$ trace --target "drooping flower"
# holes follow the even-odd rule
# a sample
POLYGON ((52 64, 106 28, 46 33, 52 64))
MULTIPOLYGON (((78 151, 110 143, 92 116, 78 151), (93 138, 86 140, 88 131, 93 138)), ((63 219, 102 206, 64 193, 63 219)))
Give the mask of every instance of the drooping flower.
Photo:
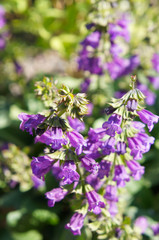
POLYGON ((78 132, 81 132, 85 130, 85 126, 84 122, 82 122, 78 119, 76 118, 74 119, 69 116, 68 117, 69 125, 78 132))
POLYGON ((87 191, 86 195, 88 202, 89 206, 88 211, 94 210, 93 211, 93 213, 98 214, 102 213, 101 212, 101 208, 104 208, 105 207, 105 203, 101 201, 100 195, 95 191, 93 190, 88 192, 87 191))
POLYGON ((116 165, 115 168, 114 176, 113 180, 117 182, 117 186, 120 187, 125 187, 125 182, 128 182, 130 180, 129 176, 126 171, 125 167, 122 165, 116 165))
POLYGON ((156 77, 151 77, 149 76, 148 78, 149 80, 152 84, 154 88, 155 89, 159 89, 159 77, 158 76, 156 77))
POLYGON ((154 236, 155 236, 159 235, 159 223, 156 224, 151 226, 152 232, 153 230, 154 236))
POLYGON ((113 218, 118 212, 117 203, 115 201, 111 201, 107 200, 107 202, 109 205, 109 212, 113 218))
POLYGON ((63 145, 66 145, 67 143, 67 141, 64 136, 62 129, 58 127, 53 127, 53 128, 46 131, 40 136, 36 136, 35 141, 36 142, 41 142, 49 146, 50 144, 52 149, 57 150, 61 148, 63 143, 63 145))
POLYGON ((70 142, 70 143, 72 146, 73 147, 76 149, 76 152, 79 156, 82 152, 83 146, 85 145, 85 141, 82 135, 76 131, 71 131, 73 132, 69 131, 71 132, 67 132, 67 136, 70 142))
POLYGON ((108 135, 112 137, 114 137, 116 132, 119 134, 123 131, 122 130, 120 126, 122 119, 122 117, 120 115, 116 114, 111 114, 113 115, 109 117, 108 121, 104 122, 102 126, 105 130, 106 128, 105 133, 108 135))
POLYGON ((111 165, 112 163, 108 161, 104 160, 101 160, 100 164, 99 162, 100 167, 98 171, 98 176, 100 179, 104 178, 104 176, 108 177, 110 172, 111 165))
POLYGON ((53 162, 53 159, 49 158, 51 157, 45 156, 42 156, 38 157, 33 157, 33 159, 31 163, 31 165, 32 171, 35 176, 39 178, 43 177, 44 179, 44 175, 48 173, 51 170, 53 162))
POLYGON ((111 137, 103 143, 102 146, 101 145, 103 155, 111 155, 109 154, 115 152, 115 145, 116 141, 115 138, 111 137))
POLYGON ((28 132, 32 135, 33 135, 33 129, 35 129, 36 130, 39 124, 43 123, 46 118, 42 115, 39 114, 35 115, 29 115, 25 113, 22 113, 18 115, 18 118, 22 121, 20 125, 20 129, 24 131, 24 130, 28 132))
POLYGON ((117 192, 117 187, 113 185, 107 185, 106 190, 106 194, 105 192, 104 198, 108 199, 106 200, 117 202, 118 201, 117 192))
POLYGON ((138 104, 136 99, 129 99, 127 103, 127 107, 128 111, 131 111, 132 112, 137 109, 138 104))
POLYGON ((136 227, 140 230, 141 234, 145 233, 146 230, 148 226, 148 222, 146 217, 141 216, 139 217, 135 220, 134 225, 136 227))
POLYGON ((97 173, 95 174, 92 173, 86 177, 86 183, 90 184, 95 190, 96 191, 98 191, 100 189, 104 182, 102 182, 99 178, 97 173))
POLYGON ((34 188, 36 188, 37 189, 45 186, 45 181, 44 181, 41 179, 40 179, 34 175, 33 174, 31 178, 32 178, 34 188))
POLYGON ((117 141, 116 149, 117 147, 116 151, 118 155, 124 155, 126 152, 126 143, 121 141, 119 141, 118 143, 117 141))
POLYGON ((144 84, 138 84, 137 87, 140 91, 141 89, 141 91, 146 97, 145 101, 149 106, 150 104, 150 106, 154 104, 156 99, 156 94, 154 92, 150 91, 150 89, 144 84))
POLYGON ((55 188, 50 191, 45 193, 45 195, 48 200, 48 205, 49 207, 53 207, 55 204, 55 202, 58 202, 62 200, 66 196, 67 192, 67 191, 61 188, 55 188))
POLYGON ((154 124, 158 122, 159 118, 158 116, 145 109, 142 110, 137 112, 139 116, 139 117, 143 123, 147 124, 147 126, 149 130, 149 132, 152 131, 152 130, 154 126, 154 124))
POLYGON ((141 178, 144 173, 144 167, 142 166, 137 162, 133 160, 130 160, 126 162, 127 165, 131 172, 131 176, 136 180, 137 180, 137 181, 141 179, 141 178))
POLYGON ((70 229, 74 236, 75 235, 81 235, 81 228, 83 227, 85 216, 83 214, 76 212, 71 218, 70 222, 67 224, 66 224, 65 228, 68 229, 70 229))
POLYGON ((98 47, 101 35, 102 34, 98 31, 95 31, 93 32, 84 39, 81 43, 82 46, 83 44, 83 47, 90 46, 93 48, 97 48, 98 47))
POLYGON ((81 158, 81 161, 84 168, 88 171, 94 174, 98 172, 99 166, 99 164, 93 159, 89 157, 85 156, 81 158))
POLYGON ((68 184, 70 184, 74 182, 78 182, 80 177, 80 176, 76 171, 76 166, 74 162, 75 161, 66 161, 63 166, 61 172, 59 173, 59 177, 62 179, 60 183, 61 186, 68 184))

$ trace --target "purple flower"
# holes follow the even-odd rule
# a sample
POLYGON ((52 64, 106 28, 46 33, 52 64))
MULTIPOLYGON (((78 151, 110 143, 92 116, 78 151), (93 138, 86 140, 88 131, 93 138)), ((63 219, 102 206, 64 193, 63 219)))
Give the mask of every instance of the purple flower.
POLYGON ((142 166, 137 162, 133 160, 130 160, 126 162, 128 167, 132 173, 133 174, 131 174, 134 179, 137 180, 137 181, 141 179, 141 178, 144 173, 144 167, 142 166))
POLYGON ((107 200, 107 202, 109 205, 109 212, 113 218, 118 212, 118 210, 116 202, 107 200))
POLYGON ((45 185, 45 181, 44 181, 41 179, 40 179, 34 175, 31 176, 33 177, 31 177, 33 182, 34 188, 38 189, 38 188, 46 186, 45 185))
POLYGON ((35 176, 39 178, 43 177, 44 179, 44 175, 48 173, 52 167, 53 161, 53 159, 52 159, 47 156, 41 156, 39 157, 33 157, 33 161, 32 159, 31 165, 32 171, 35 176))
POLYGON ((102 151, 103 155, 109 155, 114 152, 115 152, 115 145, 116 141, 115 138, 111 137, 103 143, 101 149, 102 147, 102 151))
POLYGON ((140 61, 138 56, 135 55, 133 56, 129 59, 125 59, 117 57, 114 58, 112 62, 108 62, 106 66, 107 69, 112 79, 114 80, 118 78, 129 74, 132 73, 135 68, 139 65, 140 61))
POLYGON ((86 146, 84 148, 83 153, 87 155, 87 157, 89 157, 95 159, 99 158, 101 155, 99 151, 99 147, 101 146, 101 142, 97 142, 93 143, 88 139, 86 141, 86 146))
POLYGON ((103 74, 103 70, 102 70, 100 58, 96 57, 89 57, 85 55, 81 55, 83 56, 79 58, 78 61, 78 66, 79 70, 88 71, 92 74, 101 75, 103 74))
POLYGON ((6 23, 5 14, 5 10, 0 4, 0 29, 4 27, 6 23))
POLYGON ((85 130, 85 126, 84 122, 82 122, 78 119, 76 118, 74 119, 69 116, 68 117, 69 125, 78 132, 81 132, 85 130))
POLYGON ((142 132, 139 133, 134 136, 135 137, 129 138, 128 139, 128 146, 131 150, 131 154, 134 158, 134 160, 137 160, 142 159, 142 154, 148 152, 150 150, 151 144, 153 144, 155 139, 152 137, 150 137, 146 134, 142 132))
POLYGON ((63 143, 65 146, 67 143, 67 141, 64 136, 63 133, 62 129, 57 127, 53 127, 53 128, 46 131, 40 136, 36 136, 35 140, 35 144, 37 142, 41 142, 47 145, 51 145, 51 148, 55 150, 57 150, 61 148, 63 143))
POLYGON ((60 161, 59 160, 53 164, 52 168, 52 172, 56 179, 60 180, 60 174, 62 170, 60 166, 60 161))
POLYGON ((108 32, 110 35, 111 42, 112 40, 113 42, 116 38, 117 37, 119 36, 124 38, 125 40, 125 41, 129 42, 130 40, 130 34, 128 28, 128 23, 129 23, 128 19, 127 19, 124 17, 123 16, 121 20, 120 18, 117 22, 118 23, 110 23, 108 27, 108 32))
POLYGON ((132 112, 137 109, 138 104, 136 99, 129 99, 127 103, 127 107, 128 111, 131 111, 132 112))
POLYGON ((159 223, 156 224, 151 226, 152 230, 154 234, 154 236, 155 236, 159 235, 159 223))
POLYGON ((58 202, 62 200, 66 196, 67 192, 67 191, 61 188, 55 188, 50 191, 45 193, 45 195, 48 200, 48 205, 49 207, 53 207, 55 204, 55 202, 58 202))
POLYGON ((152 63, 153 67, 156 71, 157 72, 159 73, 159 54, 155 53, 154 52, 152 59, 152 63))
POLYGON ((155 77, 148 77, 149 80, 152 84, 155 89, 159 89, 159 76, 155 77))
POLYGON ((71 218, 70 223, 66 224, 65 228, 68 229, 70 229, 74 236, 75 235, 81 235, 81 231, 80 231, 83 226, 84 222, 84 220, 85 216, 83 214, 76 212, 71 218))
POLYGON ((122 155, 124 155, 126 152, 126 143, 124 142, 119 141, 116 146, 117 149, 116 150, 117 154, 122 155))
POLYGON ((81 90, 81 92, 86 93, 87 92, 90 85, 91 81, 89 78, 85 78, 83 82, 82 82, 80 86, 81 90))
POLYGON ((98 31, 94 31, 96 32, 93 32, 84 39, 81 43, 84 47, 89 46, 93 47, 91 48, 96 48, 98 47, 101 35, 102 34, 98 31))
POLYGON ((111 162, 105 160, 101 160, 100 164, 99 162, 100 167, 98 171, 98 177, 101 179, 105 177, 103 176, 107 176, 108 177, 110 172, 111 162))
POLYGON ((117 192, 117 187, 112 185, 107 185, 106 190, 106 194, 105 192, 104 198, 108 199, 106 200, 117 202, 118 201, 117 192))
POLYGON ((90 128, 88 134, 89 141, 93 143, 97 142, 104 137, 105 133, 105 130, 102 128, 95 128, 97 129, 90 128))
POLYGON ((74 162, 72 161, 66 161, 63 166, 62 169, 62 170, 59 174, 59 176, 62 180, 60 184, 62 186, 68 184, 70 184, 74 182, 78 182, 80 177, 80 176, 76 171, 76 166, 74 162))
POLYGON ((103 184, 102 180, 101 182, 99 178, 98 179, 98 174, 93 174, 93 173, 89 175, 86 177, 86 183, 90 184, 93 188, 97 191, 100 189, 103 184))
POLYGON ((94 174, 96 174, 97 173, 99 168, 99 164, 93 159, 89 157, 85 156, 86 157, 82 157, 81 160, 83 167, 88 171, 94 174))
POLYGON ((98 214, 102 213, 101 212, 101 208, 104 208, 105 207, 105 203, 101 201, 100 195, 96 192, 93 190, 91 191, 86 193, 86 195, 88 202, 89 206, 88 211, 94 210, 93 211, 93 213, 98 214))
POLYGON ((68 132, 67 131, 67 136, 70 142, 70 143, 76 150, 77 155, 80 155, 82 153, 82 149, 85 144, 85 141, 82 135, 76 131, 70 132, 72 131, 68 132))
POLYGON ((129 176, 126 171, 124 166, 122 165, 116 165, 115 167, 115 171, 113 180, 117 182, 117 186, 120 187, 125 187, 125 183, 127 180, 127 183, 130 179, 129 176))
POLYGON ((20 125, 20 129, 24 131, 25 130, 31 134, 32 136, 33 134, 33 129, 35 129, 36 130, 39 124, 43 123, 46 118, 43 116, 39 114, 35 115, 29 115, 25 113, 22 113, 18 115, 18 118, 22 121, 20 125))
POLYGON ((154 124, 158 122, 159 118, 157 115, 155 115, 149 111, 144 109, 142 110, 137 112, 139 116, 139 117, 143 123, 147 124, 149 131, 149 132, 152 131, 152 130, 154 126, 154 124))
POLYGON ((118 44, 112 43, 110 48, 110 52, 111 54, 114 58, 119 56, 120 53, 122 53, 122 50, 118 44))
POLYGON ((102 126, 102 128, 106 129, 105 132, 108 135, 112 137, 114 137, 116 132, 119 134, 123 131, 122 130, 120 126, 119 125, 121 124, 122 118, 120 115, 116 114, 112 114, 112 115, 113 116, 109 117, 108 121, 104 122, 102 126))
POLYGON ((135 227, 139 228, 141 233, 141 234, 145 233, 146 230, 148 226, 148 222, 146 218, 142 216, 141 216, 137 218, 134 223, 135 227))
POLYGON ((137 88, 142 91, 142 93, 146 96, 146 100, 145 100, 148 105, 153 105, 155 102, 156 97, 155 93, 154 93, 151 91, 149 89, 146 85, 142 84, 138 84, 137 88))

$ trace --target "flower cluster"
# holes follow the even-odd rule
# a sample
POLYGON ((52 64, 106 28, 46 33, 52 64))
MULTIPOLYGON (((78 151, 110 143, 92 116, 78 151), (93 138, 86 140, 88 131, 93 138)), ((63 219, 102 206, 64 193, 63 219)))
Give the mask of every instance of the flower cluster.
MULTIPOLYGON (((102 230, 106 220, 109 224, 116 235, 118 230, 118 234, 124 236, 129 233, 121 231, 122 220, 118 222, 114 225, 115 218, 119 213, 118 209, 119 193, 118 189, 125 187, 127 182, 132 178, 138 182, 144 173, 144 167, 138 162, 144 153, 148 152, 151 146, 154 142, 154 138, 147 135, 144 129, 146 124, 150 132, 153 128, 154 124, 158 122, 159 117, 148 111, 143 108, 144 96, 140 90, 134 88, 136 77, 131 77, 131 90, 119 99, 112 99, 110 106, 105 112, 110 116, 103 124, 101 128, 94 129, 90 128, 88 132, 88 137, 84 138, 80 132, 84 130, 84 123, 79 120, 80 109, 83 103, 87 104, 87 100, 80 101, 76 114, 77 120, 69 116, 73 105, 77 96, 72 93, 65 87, 57 92, 54 103, 54 109, 51 109, 47 116, 42 114, 30 115, 23 113, 18 116, 21 121, 20 128, 32 134, 35 133, 35 142, 43 142, 47 147, 43 156, 33 157, 31 165, 33 174, 38 178, 45 182, 45 175, 50 171, 59 181, 59 187, 51 190, 45 194, 48 201, 48 206, 52 207, 58 202, 65 198, 68 194, 73 193, 78 196, 78 202, 80 195, 81 208, 76 210, 70 221, 66 226, 75 235, 81 234, 81 229, 83 226, 86 217, 90 223, 88 225, 92 230, 96 230, 99 235, 102 230), (92 223, 99 220, 98 228, 92 229, 92 223), (133 120, 137 115, 143 123, 133 120), (62 108, 58 107, 61 103, 62 108), (64 118, 60 118, 63 114, 64 118)), ((104 230, 104 234, 109 237, 109 228, 104 230)), ((93 46, 97 45, 95 40, 93 46)), ((88 44, 89 38, 86 42, 88 44)), ((132 230, 132 237, 134 233, 132 230)))

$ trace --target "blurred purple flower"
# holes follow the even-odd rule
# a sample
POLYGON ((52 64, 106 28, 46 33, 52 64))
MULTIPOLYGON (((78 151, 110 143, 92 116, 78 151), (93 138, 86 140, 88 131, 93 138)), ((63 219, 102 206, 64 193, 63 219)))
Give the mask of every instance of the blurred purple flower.
POLYGON ((88 202, 89 206, 88 211, 94 210, 93 211, 93 213, 98 214, 102 213, 101 212, 101 208, 104 208, 105 207, 105 203, 101 201, 100 195, 95 191, 93 190, 91 191, 86 193, 86 195, 88 202))
POLYGON ((70 229, 74 236, 75 235, 81 235, 81 231, 80 231, 83 226, 84 222, 84 218, 86 217, 82 214, 77 212, 71 217, 70 223, 66 224, 65 227, 66 229, 70 229))
POLYGON ((67 191, 61 188, 55 188, 50 191, 45 193, 45 195, 48 200, 48 205, 49 207, 53 207, 55 204, 55 202, 58 202, 62 200, 66 196, 67 192, 67 191))
POLYGON ((74 119, 69 116, 68 117, 69 125, 78 132, 81 132, 85 130, 85 125, 83 121, 82 123, 79 119, 75 118, 74 119))

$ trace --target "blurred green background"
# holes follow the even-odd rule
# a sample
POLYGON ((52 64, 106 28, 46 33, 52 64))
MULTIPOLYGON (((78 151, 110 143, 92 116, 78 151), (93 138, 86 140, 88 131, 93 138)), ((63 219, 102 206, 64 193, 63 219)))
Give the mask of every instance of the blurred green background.
MULTIPOLYGON (((64 225, 68 222, 72 214, 70 209, 75 207, 67 203, 71 202, 71 197, 59 203, 53 208, 48 208, 44 193, 59 185, 49 173, 46 178, 46 186, 37 189, 33 188, 33 183, 31 179, 31 173, 30 164, 32 156, 37 156, 43 151, 44 146, 39 143, 35 145, 33 137, 19 129, 20 122, 17 117, 19 113, 24 112, 35 114, 44 108, 41 102, 35 97, 34 90, 34 85, 36 81, 42 80, 44 75, 52 76, 61 83, 64 82, 73 88, 75 88, 75 92, 79 91, 79 86, 82 80, 82 75, 76 71, 76 60, 79 43, 87 33, 85 26, 88 14, 91 8, 91 2, 86 0, 1 0, 0 5, 4 7, 5 11, 6 25, 0 31, 0 36, 5 33, 5 39, 6 45, 4 49, 0 49, 0 143, 1 150, 0 160, 0 240, 60 240, 71 239, 86 240, 97 239, 91 233, 89 229, 85 228, 81 236, 77 237, 73 236, 69 231, 64 229, 64 225)), ((122 197, 121 208, 125 209, 125 213, 133 219, 141 215, 148 216, 149 222, 159 221, 159 139, 159 128, 157 124, 151 134, 156 137, 156 142, 149 153, 145 155, 142 161, 146 168, 146 172, 144 178, 139 182, 130 182, 122 197)), ((129 1, 132 12, 136 18, 136 23, 140 18, 140 25, 136 24, 132 31, 133 36, 138 33, 131 43, 131 49, 141 49, 144 45, 146 22, 144 16, 152 23, 158 20, 158 12, 146 5, 145 1, 129 1), (137 2, 143 4, 139 11, 137 2)), ((102 91, 95 92, 96 85, 90 94, 90 100, 94 95, 94 108, 92 116, 86 119, 86 128, 90 127, 100 127, 105 118, 102 114, 103 108, 105 107, 107 96, 104 96, 102 91)), ((156 35, 151 35, 151 48, 158 50, 159 38, 156 31, 156 35)), ((148 108, 153 112, 159 115, 159 91, 156 91, 157 97, 155 105, 148 108)), ((121 84, 119 80, 119 85, 113 82, 109 86, 104 93, 109 92, 113 93, 121 84)), ((154 239, 150 230, 144 235, 144 239, 154 239)), ((144 72, 139 69, 140 77, 144 76, 144 72)), ((143 82, 147 83, 143 77, 143 82)))

